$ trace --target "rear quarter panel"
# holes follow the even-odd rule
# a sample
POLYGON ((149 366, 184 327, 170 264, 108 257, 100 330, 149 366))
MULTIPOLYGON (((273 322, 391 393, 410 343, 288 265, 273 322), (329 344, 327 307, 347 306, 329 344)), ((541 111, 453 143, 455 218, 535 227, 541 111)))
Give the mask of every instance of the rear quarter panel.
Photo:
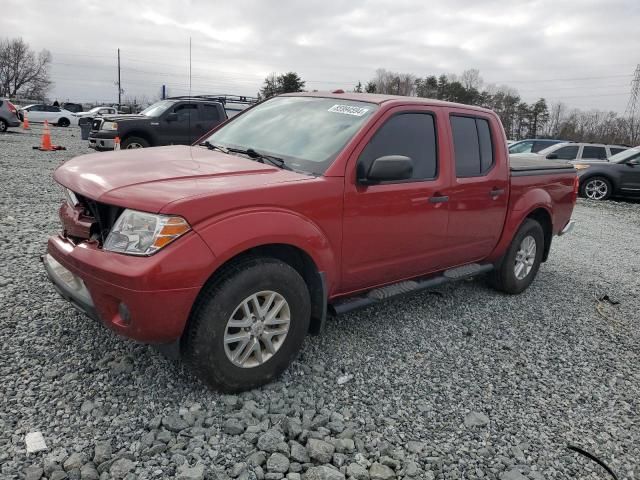
POLYGON ((564 173, 560 173, 511 176, 509 207, 501 240, 494 251, 488 259, 490 261, 497 261, 504 255, 520 225, 531 213, 538 209, 543 209, 549 214, 552 224, 552 234, 557 235, 570 220, 576 200, 574 189, 575 173, 564 173))

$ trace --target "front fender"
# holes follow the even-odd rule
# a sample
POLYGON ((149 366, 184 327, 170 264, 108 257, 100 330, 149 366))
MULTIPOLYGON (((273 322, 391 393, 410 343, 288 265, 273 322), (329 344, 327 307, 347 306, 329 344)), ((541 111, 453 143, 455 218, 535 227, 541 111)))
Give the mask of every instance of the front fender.
POLYGON ((550 216, 553 227, 553 232, 556 233, 556 226, 554 225, 553 204, 552 198, 548 192, 542 188, 534 188, 524 192, 509 208, 500 240, 498 244, 487 260, 491 262, 497 261, 504 255, 512 241, 512 240, 523 221, 533 212, 538 209, 544 209, 550 216))
POLYGON ((296 247, 309 255, 319 270, 325 273, 328 290, 337 285, 338 264, 333 247, 328 238, 318 226, 310 220, 292 211, 274 208, 266 209, 228 212, 223 217, 210 220, 205 224, 195 227, 196 232, 200 235, 216 257, 212 273, 227 261, 234 257, 255 247, 272 244, 282 244, 296 247))

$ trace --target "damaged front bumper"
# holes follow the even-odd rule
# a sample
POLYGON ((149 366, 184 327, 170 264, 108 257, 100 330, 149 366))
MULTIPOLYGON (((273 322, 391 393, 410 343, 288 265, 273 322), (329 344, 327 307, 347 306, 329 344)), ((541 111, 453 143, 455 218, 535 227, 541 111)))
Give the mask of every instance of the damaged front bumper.
POLYGON ((67 269, 49 254, 45 254, 41 258, 47 274, 54 287, 59 294, 81 312, 84 313, 94 320, 99 320, 99 317, 90 294, 83 281, 83 280, 67 269))

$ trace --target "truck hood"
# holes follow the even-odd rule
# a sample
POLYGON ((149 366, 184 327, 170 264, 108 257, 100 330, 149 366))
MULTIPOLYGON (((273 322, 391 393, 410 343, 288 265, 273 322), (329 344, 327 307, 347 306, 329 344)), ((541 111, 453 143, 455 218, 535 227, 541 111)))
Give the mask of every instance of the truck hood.
POLYGON ((155 118, 144 115, 138 114, 119 114, 111 115, 104 115, 101 117, 107 121, 114 121, 119 122, 135 120, 144 120, 151 121, 155 118))
POLYGON ((192 147, 180 145, 145 149, 137 149, 89 154, 74 158, 61 165, 54 173, 55 181, 79 194, 102 203, 151 212, 167 211, 164 207, 190 198, 262 188, 279 183, 308 180, 312 177, 261 163, 242 157, 209 150, 202 147, 192 147))

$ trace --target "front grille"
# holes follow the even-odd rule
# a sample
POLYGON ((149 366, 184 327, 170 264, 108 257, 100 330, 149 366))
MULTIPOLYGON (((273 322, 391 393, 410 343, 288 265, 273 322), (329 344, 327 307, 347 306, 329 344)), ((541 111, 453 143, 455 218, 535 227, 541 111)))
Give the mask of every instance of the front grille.
POLYGON ((95 118, 94 120, 93 118, 91 130, 96 131, 100 130, 103 120, 99 118, 95 118))
POLYGON ((98 241, 101 246, 104 243, 114 224, 124 209, 120 207, 110 205, 98 202, 83 196, 76 193, 79 204, 82 207, 86 214, 94 219, 91 226, 90 233, 90 237, 98 241))

